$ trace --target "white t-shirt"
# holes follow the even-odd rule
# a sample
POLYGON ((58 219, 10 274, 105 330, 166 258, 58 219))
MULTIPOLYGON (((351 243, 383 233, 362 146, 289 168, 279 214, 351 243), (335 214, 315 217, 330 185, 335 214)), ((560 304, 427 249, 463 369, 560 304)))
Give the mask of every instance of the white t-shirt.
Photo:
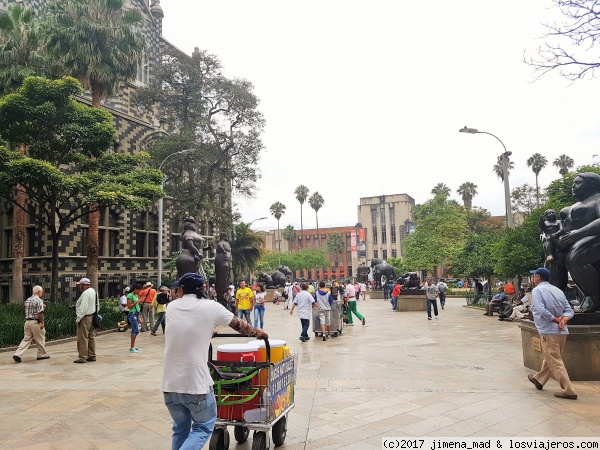
POLYGON ((127 308, 126 309, 127 301, 127 297, 126 295, 122 295, 120 299, 120 303, 119 308, 121 312, 125 311, 127 308))
POLYGON ((307 290, 303 290, 297 294, 294 300, 298 314, 299 319, 310 319, 312 306, 315 300, 310 294, 307 290))
POLYGON ((348 300, 351 301, 355 298, 356 292, 354 285, 350 284, 349 284, 345 286, 345 292, 346 296, 350 299, 348 300))
POLYGON ((361 292, 366 292, 366 285, 365 283, 361 283, 359 284, 361 292))
POLYGON ((255 298, 256 302, 255 304, 259 305, 263 305, 266 298, 267 292, 255 292, 255 298))
POLYGON ((206 299, 199 299, 193 294, 187 294, 167 305, 166 326, 168 330, 165 335, 164 367, 161 391, 166 392, 185 393, 197 395, 206 394, 212 389, 213 383, 207 365, 209 345, 215 326, 228 326, 234 315, 219 303, 206 299))

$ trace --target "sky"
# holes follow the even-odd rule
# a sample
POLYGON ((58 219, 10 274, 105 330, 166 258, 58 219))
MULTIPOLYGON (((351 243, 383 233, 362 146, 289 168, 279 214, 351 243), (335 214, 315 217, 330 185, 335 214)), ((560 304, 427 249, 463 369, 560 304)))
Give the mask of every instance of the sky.
MULTIPOLYGON (((267 123, 262 138, 266 148, 259 163, 261 174, 255 199, 235 198, 243 222, 268 217, 253 224, 253 229, 276 229, 277 221, 270 215, 269 206, 278 200, 288 207, 279 225, 300 228, 300 206, 293 193, 300 183, 324 196, 325 204, 319 212, 319 227, 352 226, 357 222, 357 206, 361 197, 407 193, 420 204, 432 197, 431 190, 440 181, 452 188, 451 197, 463 203, 455 189, 466 180, 478 186, 472 205, 488 209, 494 215, 505 215, 504 186, 491 169, 504 149, 491 135, 458 133, 465 126, 492 133, 504 143, 516 167, 509 175, 510 189, 527 183, 535 185, 535 176, 525 161, 534 153, 542 153, 549 161, 539 176, 541 188, 560 176, 552 163, 560 154, 569 154, 577 166, 597 161, 600 153, 600 126, 597 107, 600 103, 600 78, 572 83, 553 73, 535 82, 532 68, 522 62, 524 53, 535 55, 545 29, 543 23, 561 17, 550 0, 460 0, 432 1, 382 0, 309 0, 292 2, 281 0, 163 0, 163 36, 189 55, 196 46, 220 57, 226 76, 251 80, 267 123)), ((304 203, 304 229, 317 226, 314 211, 304 203)))

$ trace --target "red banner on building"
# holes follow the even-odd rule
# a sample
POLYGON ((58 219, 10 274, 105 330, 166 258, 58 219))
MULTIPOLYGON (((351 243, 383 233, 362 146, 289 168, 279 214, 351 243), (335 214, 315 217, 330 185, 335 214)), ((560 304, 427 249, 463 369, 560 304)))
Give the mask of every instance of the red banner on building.
POLYGON ((358 257, 357 254, 357 244, 356 233, 357 232, 353 231, 351 233, 351 249, 352 259, 356 259, 358 257))

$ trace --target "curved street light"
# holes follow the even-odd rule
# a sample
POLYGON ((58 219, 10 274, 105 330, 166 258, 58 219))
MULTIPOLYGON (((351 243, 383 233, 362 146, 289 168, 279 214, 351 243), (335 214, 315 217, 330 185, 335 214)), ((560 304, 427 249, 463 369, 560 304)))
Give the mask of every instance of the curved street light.
MULTIPOLYGON (((162 271, 163 251, 162 247, 163 235, 163 197, 159 198, 158 219, 158 258, 157 281, 157 290, 162 284, 162 271)), ((161 170, 165 162, 174 155, 178 155, 187 154, 198 150, 196 149, 185 149, 180 151, 172 153, 165 157, 159 166, 157 170, 161 170)), ((164 175, 161 180, 161 191, 164 187, 164 175)))
POLYGON ((508 157, 513 153, 507 150, 504 144, 498 137, 491 133, 483 131, 473 128, 469 128, 465 126, 458 131, 462 133, 475 134, 486 134, 491 136, 495 138, 500 142, 504 149, 504 153, 500 157, 502 161, 503 176, 505 195, 505 206, 506 210, 507 224, 509 228, 514 228, 514 222, 511 210, 510 193, 509 183, 508 176, 508 157))

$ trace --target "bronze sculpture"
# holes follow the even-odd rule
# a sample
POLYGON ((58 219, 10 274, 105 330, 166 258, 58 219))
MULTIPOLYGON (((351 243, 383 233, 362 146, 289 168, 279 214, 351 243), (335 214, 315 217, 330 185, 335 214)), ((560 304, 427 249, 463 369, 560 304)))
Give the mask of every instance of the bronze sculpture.
POLYGON ((179 278, 186 273, 195 273, 206 278, 202 264, 204 257, 202 251, 211 247, 204 248, 205 239, 197 233, 195 220, 191 217, 187 217, 183 222, 183 232, 180 238, 182 242, 182 249, 180 255, 176 258, 177 278, 179 278))
POLYGON ((216 255, 214 260, 215 274, 215 288, 217 295, 217 299, 221 300, 226 292, 227 288, 230 284, 230 276, 232 265, 232 251, 229 242, 228 234, 225 232, 221 232, 219 236, 219 241, 216 247, 216 255))
POLYGON ((373 277, 375 281, 375 289, 381 289, 382 287, 381 280, 382 282, 382 276, 385 276, 386 281, 389 280, 393 280, 395 277, 395 272, 393 267, 382 260, 377 258, 372 258, 370 267, 373 269, 373 277))
POLYGON ((584 300, 578 308, 578 312, 594 312, 600 309, 600 175, 590 172, 578 173, 573 182, 572 191, 579 201, 572 205, 562 209, 560 213, 562 228, 552 236, 557 239, 557 253, 564 252, 564 265, 557 263, 557 270, 561 279, 566 279, 566 269, 570 273, 573 280, 579 287, 585 296, 584 300))

